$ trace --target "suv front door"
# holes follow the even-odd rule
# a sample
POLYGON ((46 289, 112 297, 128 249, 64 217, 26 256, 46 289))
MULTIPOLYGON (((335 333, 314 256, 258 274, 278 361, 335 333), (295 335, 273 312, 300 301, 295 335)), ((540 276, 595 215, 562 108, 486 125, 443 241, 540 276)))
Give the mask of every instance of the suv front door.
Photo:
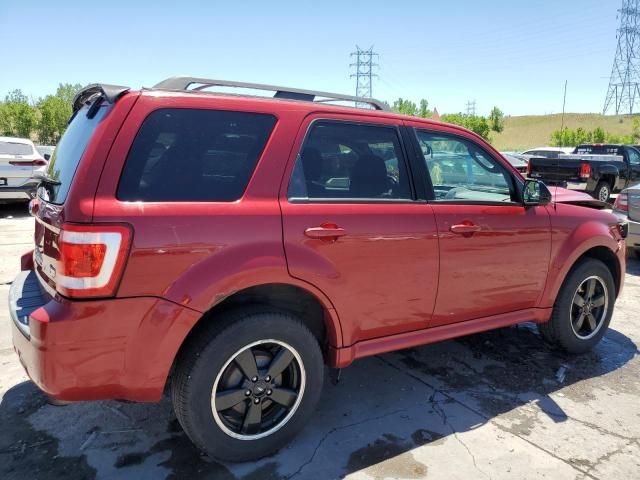
POLYGON ((441 258, 438 294, 431 326, 443 325, 527 309, 536 307, 545 285, 549 266, 551 241, 550 218, 545 206, 524 206, 517 201, 515 174, 476 142, 456 134, 423 130, 424 125, 415 124, 415 146, 422 157, 423 172, 437 224, 441 258))
POLYGON ((432 208, 427 202, 417 200, 412 188, 410 172, 399 126, 390 120, 361 116, 316 115, 308 117, 301 127, 281 190, 281 203, 285 251, 290 274, 319 288, 331 299, 342 324, 344 346, 363 340, 426 328, 431 318, 436 296, 439 264, 436 226, 432 208))

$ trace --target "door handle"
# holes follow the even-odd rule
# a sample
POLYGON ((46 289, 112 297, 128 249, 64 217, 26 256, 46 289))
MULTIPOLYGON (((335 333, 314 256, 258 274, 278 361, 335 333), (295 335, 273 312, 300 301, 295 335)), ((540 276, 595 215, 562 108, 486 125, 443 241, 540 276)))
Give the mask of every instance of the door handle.
POLYGON ((310 227, 305 230, 304 233, 307 237, 314 239, 320 239, 335 240, 338 238, 346 235, 346 231, 334 224, 323 224, 316 227, 310 227))
POLYGON ((457 234, 470 235, 481 230, 481 226, 475 224, 469 223, 461 223, 463 224, 458 224, 450 226, 450 232, 457 234))

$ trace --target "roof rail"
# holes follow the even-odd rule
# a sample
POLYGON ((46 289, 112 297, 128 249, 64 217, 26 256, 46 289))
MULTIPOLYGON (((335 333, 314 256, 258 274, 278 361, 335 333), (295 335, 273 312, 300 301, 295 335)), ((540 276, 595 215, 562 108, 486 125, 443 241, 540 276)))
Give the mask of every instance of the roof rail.
POLYGON ((384 103, 375 99, 317 91, 299 89, 263 84, 229 81, 183 76, 176 76, 164 80, 154 86, 155 89, 200 91, 207 88, 217 86, 269 91, 275 91, 274 98, 288 99, 327 103, 334 101, 352 101, 358 104, 366 104, 371 106, 377 110, 389 110, 388 106, 384 103), (198 86, 192 88, 188 88, 194 84, 198 86))

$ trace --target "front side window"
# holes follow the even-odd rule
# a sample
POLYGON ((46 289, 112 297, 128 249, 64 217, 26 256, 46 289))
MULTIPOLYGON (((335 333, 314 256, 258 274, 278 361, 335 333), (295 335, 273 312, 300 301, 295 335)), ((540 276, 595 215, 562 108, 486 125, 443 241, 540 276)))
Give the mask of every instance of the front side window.
POLYGON ((403 153, 397 131, 394 127, 353 124, 342 122, 320 121, 313 124, 296 162, 289 186, 288 197, 293 200, 358 200, 362 199, 383 200, 411 200, 410 183, 403 153))
POLYGON ((449 201, 510 202, 512 198, 511 189, 512 182, 509 173, 493 158, 488 155, 472 142, 452 136, 417 130, 416 134, 433 185, 435 201, 449 201))
POLYGON ((191 109, 159 109, 148 116, 139 130, 128 155, 118 188, 117 198, 126 201, 157 201, 170 202, 193 201, 236 201, 242 196, 274 126, 277 119, 270 115, 253 113, 191 109))

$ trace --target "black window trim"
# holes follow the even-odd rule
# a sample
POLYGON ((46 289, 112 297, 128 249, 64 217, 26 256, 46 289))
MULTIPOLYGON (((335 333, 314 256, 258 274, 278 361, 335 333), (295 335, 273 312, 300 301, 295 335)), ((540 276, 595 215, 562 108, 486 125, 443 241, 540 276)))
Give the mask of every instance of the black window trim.
POLYGON ((488 157, 492 159, 502 166, 510 179, 510 189, 511 197, 521 198, 524 184, 514 175, 512 171, 500 162, 494 155, 481 145, 465 136, 459 134, 441 131, 436 129, 411 126, 409 128, 412 132, 411 139, 415 153, 419 160, 424 186, 426 190, 426 199, 428 203, 440 205, 473 205, 502 206, 522 206, 521 202, 512 200, 508 202, 485 200, 466 200, 462 199, 452 200, 436 200, 435 193, 430 174, 420 147, 418 137, 418 131, 426 132, 431 134, 450 137, 465 142, 471 143, 488 157))
POLYGON ((402 134, 402 128, 405 128, 400 124, 379 123, 374 121, 364 121, 353 119, 349 119, 320 116, 312 119, 306 129, 302 143, 295 157, 293 165, 287 181, 286 197, 289 204, 405 204, 413 204, 425 201, 419 198, 416 192, 415 183, 415 176, 411 168, 409 149, 405 143, 406 140, 402 134), (328 198, 324 199, 312 198, 293 198, 289 197, 289 190, 292 178, 298 161, 307 144, 312 128, 319 122, 323 122, 340 123, 349 125, 360 126, 380 127, 395 131, 402 151, 404 165, 407 173, 410 190, 411 199, 351 198, 328 198))
POLYGON ((114 196, 116 201, 125 204, 144 203, 145 205, 160 204, 172 205, 189 204, 229 204, 240 203, 244 198, 259 168, 265 152, 278 126, 280 119, 274 112, 247 110, 240 110, 232 108, 214 108, 158 105, 158 107, 151 110, 146 115, 139 123, 136 133, 133 138, 128 147, 126 155, 119 174, 114 196), (126 164, 129 156, 142 127, 149 117, 160 110, 189 110, 238 113, 255 114, 273 117, 275 121, 258 156, 252 172, 246 183, 242 192, 238 198, 234 200, 154 200, 150 201, 146 200, 127 200, 119 198, 119 190, 125 170, 126 164))

